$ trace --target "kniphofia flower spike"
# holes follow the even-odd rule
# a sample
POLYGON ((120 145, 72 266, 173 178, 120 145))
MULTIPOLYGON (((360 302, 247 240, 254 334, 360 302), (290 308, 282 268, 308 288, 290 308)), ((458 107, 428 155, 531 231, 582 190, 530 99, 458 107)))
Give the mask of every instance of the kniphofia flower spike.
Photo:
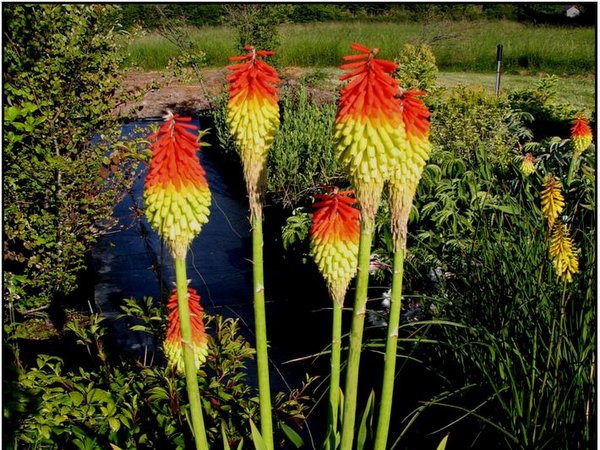
POLYGON ((153 153, 144 189, 145 213, 150 223, 166 243, 176 258, 184 257, 190 243, 208 220, 211 195, 204 171, 200 163, 197 153, 200 147, 196 135, 191 132, 197 129, 191 123, 191 118, 184 118, 170 112, 165 117, 165 121, 157 132, 149 136, 153 153))
MULTIPOLYGON (((183 350, 183 344, 181 335, 179 311, 178 305, 177 290, 173 289, 172 294, 169 299, 167 305, 169 312, 167 334, 163 346, 169 365, 174 367, 180 373, 184 373, 183 350)), ((208 341, 203 321, 203 309, 200 304, 200 297, 194 289, 188 287, 188 301, 192 334, 192 339, 190 344, 194 350, 195 364, 197 370, 205 361, 208 350, 208 341)))
POLYGON ((267 152, 274 139, 276 130, 279 124, 278 90, 276 86, 280 81, 275 69, 261 59, 274 54, 273 51, 256 50, 253 46, 246 46, 247 55, 230 57, 229 61, 241 61, 227 68, 232 72, 227 78, 229 85, 228 89, 230 95, 227 107, 227 119, 231 132, 239 147, 244 168, 244 174, 247 184, 251 207, 261 200, 262 187, 265 180, 265 176, 267 152))
POLYGON ((527 153, 522 159, 520 167, 521 172, 527 177, 528 176, 535 172, 536 168, 535 167, 535 160, 534 156, 530 153, 527 153))
POLYGON ((565 205, 564 198, 562 194, 560 181, 553 175, 548 175, 544 181, 541 197, 541 208, 543 215, 547 218, 550 230, 553 229, 555 221, 563 210, 565 205))
POLYGON ((406 247, 407 226, 408 218, 416 189, 420 180, 431 150, 429 139, 429 118, 431 114, 421 98, 425 93, 421 91, 411 90, 400 95, 400 102, 404 127, 406 135, 406 140, 402 148, 400 160, 390 178, 389 185, 391 225, 395 248, 406 247))
POLYGON ((571 137, 574 147, 574 153, 575 157, 579 157, 592 143, 592 132, 590 127, 586 118, 582 116, 578 116, 575 120, 574 124, 571 129, 571 137))
POLYGON ((566 282, 571 282, 574 276, 579 270, 578 260, 574 246, 567 227, 565 223, 559 223, 554 229, 550 243, 550 256, 558 278, 566 282))
POLYGON ((390 61, 374 58, 379 49, 370 49, 362 45, 353 43, 351 49, 360 53, 342 58, 348 62, 340 67, 349 72, 341 77, 341 80, 351 80, 342 90, 335 125, 335 139, 338 158, 354 185, 363 214, 367 217, 373 218, 377 209, 384 182, 389 178, 402 157, 402 151, 406 141, 401 110, 400 89, 398 83, 390 74, 394 72, 397 66, 390 61))
POLYGON ((357 200, 349 196, 353 194, 352 190, 341 191, 336 187, 328 187, 326 194, 319 194, 314 197, 318 202, 313 205, 314 210, 310 232, 310 253, 326 282, 333 299, 342 307, 345 293, 350 282, 356 273, 357 267, 358 246, 360 235, 359 211, 353 207, 357 200))

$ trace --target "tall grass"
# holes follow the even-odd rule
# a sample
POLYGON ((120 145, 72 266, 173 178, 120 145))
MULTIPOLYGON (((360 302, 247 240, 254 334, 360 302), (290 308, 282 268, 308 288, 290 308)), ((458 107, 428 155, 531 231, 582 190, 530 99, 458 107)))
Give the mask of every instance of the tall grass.
MULTIPOLYGON (((595 32, 592 27, 576 28, 552 26, 536 26, 507 21, 481 21, 442 21, 422 23, 333 22, 306 24, 288 24, 280 26, 281 44, 279 50, 279 63, 283 66, 336 66, 347 51, 350 42, 357 41, 369 46, 381 48, 381 57, 392 59, 398 56, 405 42, 426 42, 432 46, 440 70, 486 72, 495 70, 496 45, 502 43, 504 47, 503 69, 510 74, 524 71, 563 74, 587 74, 595 71, 595 32)), ((156 34, 151 33, 134 40, 129 46, 128 63, 146 70, 162 69, 170 57, 178 55, 177 49, 156 34)), ((190 35, 201 43, 201 48, 206 52, 208 64, 212 66, 224 66, 227 62, 227 56, 235 53, 236 33, 232 27, 221 26, 215 27, 189 28, 190 35)))

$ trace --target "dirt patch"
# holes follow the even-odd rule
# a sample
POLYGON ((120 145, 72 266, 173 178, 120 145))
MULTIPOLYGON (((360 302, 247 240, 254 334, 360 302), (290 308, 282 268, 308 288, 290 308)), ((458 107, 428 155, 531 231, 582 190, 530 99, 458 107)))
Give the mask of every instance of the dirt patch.
MULTIPOLYGON (((198 77, 190 77, 194 81, 188 81, 163 72, 147 72, 127 71, 124 76, 124 87, 129 94, 144 93, 139 101, 131 101, 119 106, 116 113, 120 115, 130 115, 139 119, 162 117, 167 109, 185 115, 199 115, 210 109, 211 99, 219 95, 223 90, 226 83, 227 68, 221 69, 201 69, 201 76, 202 82, 198 81, 198 77)), ((316 86, 312 86, 303 82, 306 76, 306 69, 295 68, 291 67, 281 70, 280 75, 282 82, 280 86, 282 90, 289 88, 294 89, 300 84, 306 85, 309 97, 316 103, 333 102, 335 98, 335 88, 338 84, 336 73, 316 86)))

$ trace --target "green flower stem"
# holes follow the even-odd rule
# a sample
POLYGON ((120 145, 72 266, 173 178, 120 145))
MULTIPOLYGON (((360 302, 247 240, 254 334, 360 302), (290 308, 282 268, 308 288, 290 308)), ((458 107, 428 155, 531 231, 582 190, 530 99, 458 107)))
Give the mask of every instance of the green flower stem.
POLYGON ((334 298, 333 303, 332 337, 331 358, 330 390, 329 395, 329 412, 328 416, 329 432, 329 450, 335 450, 336 435, 338 419, 339 401, 340 377, 341 346, 342 334, 342 314, 343 308, 341 302, 334 298))
POLYGON ((401 308, 402 286, 404 255, 404 242, 401 242, 394 254, 392 284, 388 325, 388 333, 386 345, 385 359, 379 415, 374 450, 385 450, 387 444, 393 396, 394 386, 398 332, 401 308))
POLYGON ((252 238, 253 277, 254 299, 254 309, 255 327, 259 400, 261 424, 261 434, 268 450, 274 450, 271 402, 269 376, 268 353, 265 308, 264 281, 263 268, 263 244, 262 221, 262 206, 258 205, 258 211, 251 214, 252 238))
POLYGON ((175 258, 176 282, 180 323, 187 391, 190 404, 192 427, 197 450, 208 450, 208 446, 204 424, 197 380, 197 370, 195 364, 194 350, 189 343, 192 342, 192 334, 188 298, 188 292, 185 260, 185 256, 175 258))
POLYGON ((361 231, 358 258, 358 272, 349 347, 344 397, 344 408, 341 446, 341 450, 351 450, 354 436, 360 358, 362 347, 362 339, 366 306, 369 276, 370 253, 373 233, 373 219, 361 220, 361 231))

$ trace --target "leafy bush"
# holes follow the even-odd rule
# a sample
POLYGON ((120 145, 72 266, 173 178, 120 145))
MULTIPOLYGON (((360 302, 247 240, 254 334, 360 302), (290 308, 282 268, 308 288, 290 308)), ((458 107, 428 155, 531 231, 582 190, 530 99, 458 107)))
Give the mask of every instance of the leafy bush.
POLYGON ((413 89, 428 91, 435 85, 437 79, 438 71, 435 58, 430 46, 426 44, 422 44, 418 46, 408 43, 403 46, 401 55, 395 61, 398 65, 398 69, 394 76, 399 82, 401 87, 406 90, 413 89))
POLYGON ((294 23, 299 23, 318 22, 338 20, 344 16, 349 16, 348 12, 344 9, 344 5, 326 4, 295 4, 288 18, 294 23))
MULTIPOLYGON (((292 207, 313 193, 318 184, 327 182, 340 175, 334 153, 331 132, 336 111, 335 105, 325 103, 319 104, 311 99, 306 88, 300 85, 290 86, 281 90, 281 125, 278 130, 273 144, 268 154, 267 190, 275 202, 292 207)), ((212 115, 218 142, 225 156, 234 157, 237 151, 236 145, 229 132, 226 120, 227 94, 213 99, 212 115)))
POLYGON ((227 16, 228 23, 236 29, 238 34, 238 50, 241 54, 246 45, 251 45, 258 49, 265 50, 275 50, 279 47, 280 41, 280 37, 277 27, 280 23, 284 22, 292 6, 283 4, 262 5, 254 4, 233 4, 224 6, 227 16))
POLYGON ((520 137, 527 136, 527 131, 523 126, 523 119, 527 117, 513 110, 505 100, 494 96, 482 88, 469 88, 460 86, 455 89, 444 99, 432 99, 431 140, 433 144, 453 153, 472 168, 477 162, 476 151, 480 146, 484 149, 491 164, 495 165, 506 166, 511 159, 511 151, 516 147, 520 137))
POLYGON ((298 85, 297 89, 287 88, 281 96, 282 119, 274 143, 268 154, 268 191, 285 205, 292 205, 297 203, 320 183, 329 183, 333 177, 340 176, 334 152, 331 132, 336 111, 335 105, 324 103, 319 105, 312 100, 304 87, 298 85))
POLYGON ((115 9, 107 5, 11 4, 5 11, 11 18, 4 29, 5 102, 4 107, 4 237, 3 241, 6 276, 10 282, 4 297, 22 312, 30 308, 47 308, 50 302, 73 292, 78 286, 77 275, 84 266, 84 255, 110 223, 113 206, 130 181, 134 165, 126 156, 137 153, 137 141, 120 139, 120 128, 112 110, 124 100, 118 76, 120 59, 113 32, 115 9))
MULTIPOLYGON (((188 448, 192 443, 188 423, 188 403, 185 397, 185 379, 168 368, 159 354, 153 354, 147 348, 143 359, 136 359, 122 351, 111 352, 107 348, 107 329, 102 317, 93 314, 89 320, 70 323, 62 345, 75 341, 86 349, 87 358, 43 354, 37 355, 34 365, 29 365, 16 355, 12 375, 4 381, 10 393, 5 400, 4 410, 6 423, 12 432, 5 434, 5 448, 76 448, 85 449, 114 448, 188 448)), ((250 434, 249 419, 257 420, 258 412, 257 393, 247 383, 247 363, 256 352, 239 334, 238 321, 217 316, 207 316, 206 323, 210 333, 208 359, 199 372, 199 385, 209 441, 212 445, 222 442, 222 432, 226 435, 230 445, 235 446, 250 434)), ((150 297, 140 304, 133 300, 125 302, 123 317, 135 324, 131 328, 150 335, 150 342, 157 342, 164 335, 167 323, 164 308, 155 305, 150 297)), ((306 407, 304 391, 310 382, 302 388, 279 394, 273 411, 279 426, 288 420, 303 421, 306 407)))

